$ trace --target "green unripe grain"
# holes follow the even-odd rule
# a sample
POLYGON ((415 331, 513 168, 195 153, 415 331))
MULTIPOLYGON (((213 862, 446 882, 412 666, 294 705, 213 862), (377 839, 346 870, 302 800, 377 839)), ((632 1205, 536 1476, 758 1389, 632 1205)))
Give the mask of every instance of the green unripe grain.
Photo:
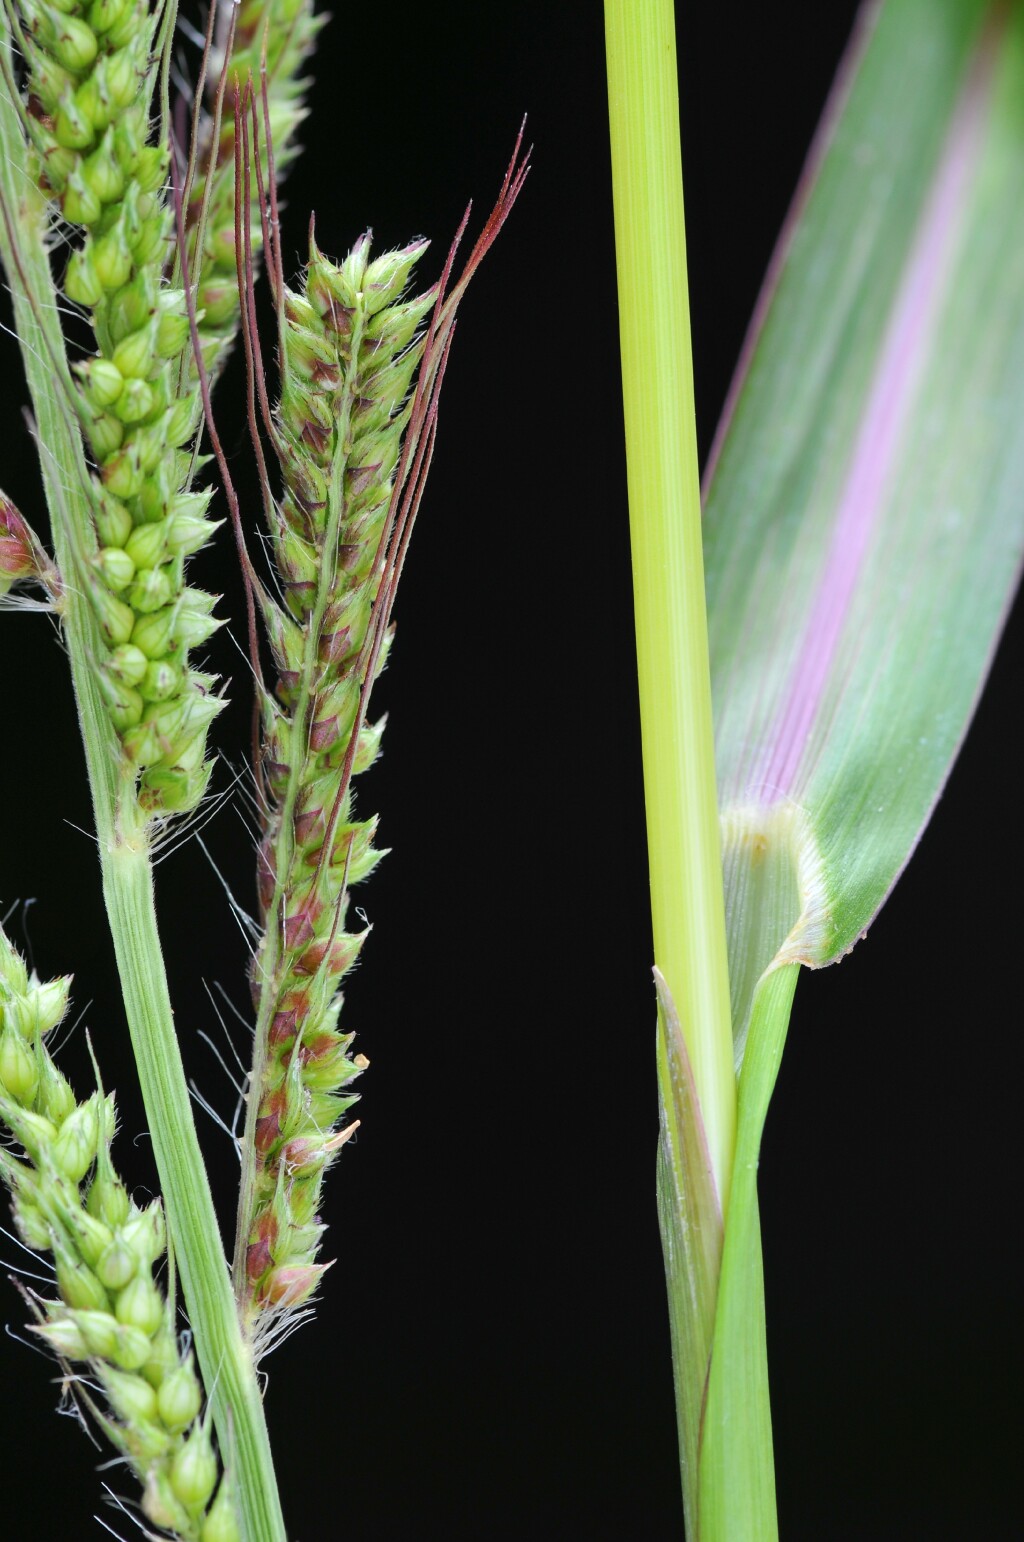
POLYGON ((123 1291, 139 1271, 140 1259, 130 1246, 126 1244, 120 1236, 114 1236, 95 1265, 97 1277, 109 1292, 123 1291))
POLYGON ((104 1171, 102 1163, 86 1195, 86 1207, 89 1214, 101 1220, 113 1230, 124 1225, 133 1209, 126 1188, 115 1178, 104 1171))
POLYGON ((45 24, 42 30, 53 57, 66 69, 77 74, 82 73, 94 60, 98 51, 98 42, 95 34, 84 20, 70 15, 62 16, 52 7, 40 7, 45 24))
POLYGON ((97 565, 105 583, 115 594, 120 594, 132 584, 136 571, 136 564, 126 550, 115 547, 107 547, 98 554, 97 565))
POLYGON ((148 1382, 140 1375, 106 1368, 102 1374, 102 1380, 114 1412, 131 1430, 138 1426, 155 1424, 157 1419, 157 1394, 148 1382))
POLYGON ((98 1134, 98 1122, 94 1100, 90 1099, 78 1107, 63 1123, 54 1140, 51 1152, 54 1165, 71 1182, 77 1184, 83 1180, 96 1158, 98 1134))
POLYGON ((34 1100, 39 1083, 39 1074, 35 1055, 20 1034, 5 1025, 0 1037, 0 1085, 7 1094, 21 1104, 29 1107, 34 1100))
POLYGON ((132 609, 137 615, 147 615, 155 612, 168 605, 174 594, 169 574, 163 567, 138 570, 128 598, 132 609))
POLYGON ((69 1307, 77 1309, 104 1312, 110 1307, 108 1293, 96 1275, 82 1263, 77 1263, 62 1249, 57 1251, 56 1271, 58 1287, 62 1297, 69 1307))
POLYGON ((201 1408, 202 1396, 198 1381, 190 1365, 181 1365, 167 1375, 160 1386, 157 1396, 157 1406, 161 1420, 170 1431, 177 1433, 184 1431, 197 1416, 201 1408))
POLYGON ((198 1514, 207 1506, 217 1484, 218 1470, 216 1458, 206 1431, 199 1425, 186 1441, 173 1460, 171 1468, 171 1484, 177 1498, 192 1515, 198 1514))

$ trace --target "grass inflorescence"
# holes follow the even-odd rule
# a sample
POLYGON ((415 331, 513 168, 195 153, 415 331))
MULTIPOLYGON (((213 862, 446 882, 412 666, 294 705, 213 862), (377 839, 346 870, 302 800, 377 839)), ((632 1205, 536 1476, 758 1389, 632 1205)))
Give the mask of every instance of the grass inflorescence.
POLYGON ((202 401, 184 360, 191 343, 184 291, 169 284, 163 274, 172 250, 174 220, 167 191, 169 148, 166 134, 150 143, 149 117, 160 71, 162 13, 128 0, 75 1, 59 10, 24 0, 10 13, 23 56, 22 122, 38 180, 75 244, 63 275, 64 293, 85 315, 96 352, 76 363, 68 387, 95 467, 90 490, 92 529, 78 532, 86 555, 78 581, 86 586, 107 651, 95 664, 129 774, 139 777, 139 801, 148 814, 181 813, 196 807, 208 783, 207 729, 222 707, 211 677, 191 667, 187 655, 216 629, 212 597, 185 584, 185 559, 207 542, 214 527, 206 515, 212 492, 191 490, 202 401))
POLYGON ((149 1522, 187 1542, 234 1542, 238 1534, 227 1484, 220 1481, 220 1469, 202 1407, 202 1392, 192 1359, 175 1334, 175 1294, 163 1290, 153 1274, 167 1248, 163 1211, 159 1199, 140 1209, 115 1173, 110 1150, 116 1119, 113 1095, 98 1090, 80 1102, 48 1051, 46 1040, 67 1014, 70 977, 38 982, 0 929, 0 1128, 15 1145, 0 1150, 0 1175, 11 1192, 15 1221, 25 1247, 52 1256, 57 1295, 47 1299, 31 1294, 36 1331, 65 1365, 81 1366, 87 1377, 68 1372, 78 1399, 135 1472, 143 1488, 142 1507, 149 1522))
MULTIPOLYGON (((383 855, 374 845, 377 817, 356 817, 352 782, 378 755, 385 721, 368 719, 370 693, 390 649, 392 608, 433 448, 437 403, 458 305, 472 274, 504 222, 526 174, 518 146, 500 196, 452 294, 444 298, 456 251, 453 245, 440 283, 419 295, 406 292, 426 241, 373 257, 367 232, 339 264, 325 257, 310 230, 308 262, 298 289, 286 287, 275 237, 273 186, 264 229, 280 323, 281 396, 271 416, 261 379, 250 387, 264 404, 265 426, 279 466, 284 493, 274 498, 264 476, 266 509, 279 600, 250 573, 278 672, 276 690, 259 692, 262 738, 258 769, 265 811, 258 877, 264 935, 252 969, 258 1014, 235 1260, 235 1281, 245 1319, 302 1307, 327 1267, 316 1260, 323 1228, 318 1211, 324 1174, 356 1126, 337 1127, 355 1099, 349 1085, 367 1063, 340 1024, 341 981, 356 962, 367 933, 345 929, 350 887, 368 876, 383 855)), ((246 312, 246 353, 256 374, 260 358, 249 308, 246 312)))

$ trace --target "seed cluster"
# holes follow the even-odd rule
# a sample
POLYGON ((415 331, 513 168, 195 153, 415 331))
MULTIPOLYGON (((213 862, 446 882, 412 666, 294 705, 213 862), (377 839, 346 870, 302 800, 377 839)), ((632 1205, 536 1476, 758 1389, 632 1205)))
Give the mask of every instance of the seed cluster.
POLYGON ((184 291, 168 287, 163 275, 174 224, 164 185, 168 167, 166 145, 148 143, 148 118, 155 73, 153 46, 159 11, 151 14, 144 0, 64 0, 47 5, 23 2, 17 18, 26 68, 25 125, 39 158, 39 176, 65 220, 81 237, 63 276, 66 295, 84 309, 92 325, 97 352, 77 365, 79 418, 98 471, 91 486, 96 547, 86 583, 106 648, 99 672, 108 707, 128 760, 140 775, 139 801, 150 814, 188 811, 200 800, 210 774, 204 749, 208 726, 222 707, 210 677, 189 668, 187 653, 216 630, 212 596, 185 586, 185 559, 206 543, 214 526, 206 517, 211 493, 189 491, 202 403, 188 367, 189 327, 184 291))
POLYGON ((239 1535, 226 1480, 218 1486, 219 1466, 201 1410, 202 1394, 190 1353, 183 1353, 174 1330, 174 1306, 155 1281, 153 1270, 166 1249, 165 1224, 159 1199, 143 1210, 134 1204, 114 1171, 110 1151, 115 1122, 114 1096, 96 1092, 80 1103, 49 1053, 44 1040, 66 1014, 70 977, 44 983, 29 977, 23 961, 0 930, 0 1122, 22 1151, 0 1148, 0 1175, 9 1187, 18 1231, 28 1247, 53 1254, 58 1297, 38 1304, 40 1334, 63 1361, 84 1362, 105 1393, 110 1413, 93 1408, 101 1427, 135 1470, 143 1486, 143 1509, 150 1522, 189 1542, 237 1542, 239 1535))
MULTIPOLYGON (((198 278, 197 297, 200 343, 206 369, 216 375, 238 330, 239 304, 236 259, 236 215, 234 83, 259 82, 264 65, 267 91, 267 113, 278 179, 297 153, 294 134, 306 115, 304 99, 307 82, 300 76, 326 17, 313 15, 312 0, 240 0, 235 12, 234 38, 227 70, 227 87, 216 146, 211 145, 215 120, 212 110, 205 114, 200 139, 198 172, 188 207, 190 273, 198 278), (201 264, 196 259, 195 244, 205 204, 206 213, 201 264)), ((251 179, 250 240, 254 254, 260 251, 262 236, 255 177, 251 179)), ((263 135, 258 146, 264 187, 269 179, 269 160, 263 135)), ((212 75, 209 84, 211 98, 218 88, 219 79, 212 75)))
POLYGON ((322 1227, 317 1211, 324 1172, 350 1131, 334 1129, 355 1098, 346 1087, 366 1062, 349 1054, 352 1036, 339 1030, 340 980, 356 961, 365 933, 345 932, 345 910, 349 886, 367 876, 383 854, 373 847, 377 820, 354 818, 350 778, 372 764, 384 724, 361 725, 360 699, 368 669, 380 670, 384 654, 371 661, 366 648, 381 574, 381 545, 408 412, 407 395, 423 351, 416 332, 436 300, 435 291, 408 300, 401 297, 425 242, 371 260, 367 235, 339 266, 328 261, 312 242, 302 292, 286 292, 277 446, 286 492, 274 509, 271 533, 285 604, 263 597, 263 607, 279 676, 276 699, 263 700, 265 773, 272 810, 261 849, 260 898, 269 936, 255 962, 254 977, 267 1039, 254 1134, 258 1165, 247 1228, 246 1281, 250 1311, 299 1304, 314 1290, 324 1267, 315 1263, 322 1227))

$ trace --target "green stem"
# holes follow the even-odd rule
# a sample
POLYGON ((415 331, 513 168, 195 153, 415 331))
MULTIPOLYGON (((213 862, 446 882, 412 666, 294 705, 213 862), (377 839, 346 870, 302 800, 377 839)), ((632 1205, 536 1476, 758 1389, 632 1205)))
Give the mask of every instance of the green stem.
POLYGON ((727 1211, 735 1129, 735 1083, 712 723, 687 285, 673 10, 671 0, 606 0, 605 11, 621 347, 642 734, 655 957, 679 1011, 723 1214, 727 1211))
MULTIPOLYGON (((88 475, 81 440, 55 377, 63 352, 55 292, 44 240, 48 218, 45 205, 26 173, 24 144, 14 104, 5 84, 0 86, 0 187, 0 252, 14 298, 15 319, 34 409, 55 551, 65 587, 60 609, 63 634, 70 660, 86 755, 107 908, 129 1024, 176 1259, 222 1452, 231 1463, 245 1542, 284 1542, 285 1533, 262 1404, 251 1355, 242 1337, 206 1171, 198 1141, 169 998, 155 914, 149 846, 145 825, 98 687, 94 661, 102 655, 102 643, 83 580, 92 520, 87 495, 88 475)), ((1 40, 9 62, 7 27, 1 40)))

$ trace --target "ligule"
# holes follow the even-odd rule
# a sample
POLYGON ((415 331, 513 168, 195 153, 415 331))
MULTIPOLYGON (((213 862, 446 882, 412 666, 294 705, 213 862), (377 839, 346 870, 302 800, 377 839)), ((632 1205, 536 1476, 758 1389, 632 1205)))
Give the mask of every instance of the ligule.
POLYGON ((143 1488, 142 1507, 149 1522, 185 1542, 235 1542, 239 1535, 227 1477, 223 1479, 202 1406, 202 1391, 192 1358, 175 1333, 175 1303, 153 1276, 167 1245, 161 1201, 138 1208, 116 1174, 110 1151, 116 1120, 114 1097, 99 1090, 80 1103, 44 1043, 66 1014, 70 977, 43 983, 34 978, 0 929, 0 1123, 15 1145, 0 1149, 0 1176, 9 1188, 17 1231, 28 1248, 52 1255, 58 1293, 51 1300, 30 1296, 38 1320, 34 1329, 62 1362, 81 1363, 91 1380, 76 1387, 79 1400, 135 1472, 143 1488), (101 1386, 107 1407, 101 1407, 96 1388, 101 1386))
POLYGON ((126 776, 138 777, 140 806, 150 815, 187 812, 201 799, 211 770, 205 758, 206 730, 223 705, 211 679, 189 667, 188 652, 217 629, 207 597, 185 586, 185 560, 208 540, 216 525, 206 517, 211 493, 189 491, 201 414, 200 394, 181 365, 188 348, 189 323, 184 290, 169 285, 163 273, 172 249, 173 214, 164 189, 169 167, 166 143, 147 143, 157 61, 153 45, 161 14, 136 0, 73 0, 59 10, 22 0, 17 13, 25 67, 23 124, 37 159, 39 180, 79 239, 63 275, 65 292, 85 313, 95 334, 96 354, 75 366, 77 413, 96 468, 91 487, 94 541, 85 580, 107 651, 96 663, 111 719, 124 747, 126 776))

